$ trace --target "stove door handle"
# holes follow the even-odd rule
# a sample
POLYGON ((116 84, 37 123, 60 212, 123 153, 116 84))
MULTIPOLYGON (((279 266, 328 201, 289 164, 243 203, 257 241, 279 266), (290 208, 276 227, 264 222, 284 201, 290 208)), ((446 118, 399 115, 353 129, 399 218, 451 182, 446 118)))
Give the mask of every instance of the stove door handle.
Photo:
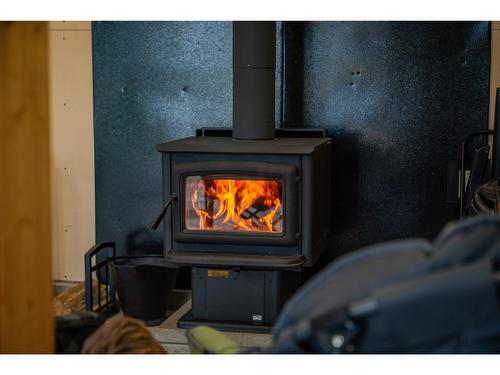
POLYGON ((149 228, 155 231, 163 219, 168 209, 175 200, 177 200, 177 194, 173 193, 168 201, 165 203, 160 212, 152 222, 150 223, 149 228))

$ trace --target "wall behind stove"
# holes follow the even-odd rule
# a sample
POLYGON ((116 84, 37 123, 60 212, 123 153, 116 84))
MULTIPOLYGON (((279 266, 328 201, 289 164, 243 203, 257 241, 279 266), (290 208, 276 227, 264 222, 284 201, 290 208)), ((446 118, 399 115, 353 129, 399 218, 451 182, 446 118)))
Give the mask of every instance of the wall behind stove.
MULTIPOLYGON (((334 138, 336 147, 335 176, 335 236, 330 256, 374 242, 410 236, 434 236, 442 225, 456 213, 456 204, 445 203, 447 159, 456 158, 461 139, 472 130, 487 127, 489 64, 489 23, 471 23, 313 22, 287 24, 284 112, 286 126, 327 127, 334 138)), ((144 228, 161 206, 161 162, 155 144, 192 135, 196 128, 206 126, 231 126, 231 23, 225 22, 93 22, 94 109, 96 189, 96 241, 116 240, 120 253, 137 243, 151 251, 161 251, 161 232, 151 233, 144 228)), ((277 96, 277 124, 280 120, 281 98, 277 96)))
MULTIPOLYGON (((162 187, 160 154, 155 148, 158 143, 194 135, 196 129, 202 127, 231 127, 232 117, 232 22, 92 22, 93 40, 94 102, 96 201, 96 241, 117 241, 117 252, 129 252, 135 250, 142 252, 161 252, 162 229, 153 232, 145 228, 162 207, 161 192, 162 187)), ((276 90, 278 98, 281 89, 278 69, 276 90)), ((276 107, 276 119, 279 124, 280 103, 276 107)), ((278 36, 277 47, 279 62, 281 46, 278 36)))
POLYGON ((334 139, 334 230, 333 255, 372 243, 407 237, 421 237, 434 238, 445 223, 458 216, 458 202, 447 201, 446 190, 447 186, 446 175, 448 160, 457 159, 460 145, 465 136, 475 130, 488 128, 488 112, 490 56, 490 34, 488 22, 310 22, 288 24, 287 29, 288 55, 293 58, 287 84, 294 93, 285 104, 286 122, 295 126, 327 128, 334 139))

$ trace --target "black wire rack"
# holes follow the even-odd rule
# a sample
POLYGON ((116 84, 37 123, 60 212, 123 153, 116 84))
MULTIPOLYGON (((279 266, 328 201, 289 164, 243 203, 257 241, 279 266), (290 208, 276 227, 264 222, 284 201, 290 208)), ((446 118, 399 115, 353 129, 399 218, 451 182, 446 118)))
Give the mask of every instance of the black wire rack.
POLYGON ((115 287, 112 275, 111 276, 112 268, 111 263, 115 261, 116 257, 116 247, 114 242, 103 242, 97 244, 86 252, 84 256, 85 272, 85 310, 106 313, 115 313, 118 309, 116 298, 115 287), (94 296, 93 280, 97 281, 97 291, 96 296, 94 296), (104 302, 102 297, 104 292, 104 302))
POLYGON ((470 190, 474 187, 470 186, 470 178, 468 184, 466 181, 466 151, 467 147, 472 140, 479 137, 481 143, 485 142, 488 136, 494 135, 494 130, 480 130, 472 133, 467 136, 464 140, 461 145, 460 158, 460 179, 459 183, 460 191, 460 217, 461 219, 465 218, 469 216, 466 211, 466 207, 470 206, 470 202, 467 202, 465 197, 468 189, 470 190))

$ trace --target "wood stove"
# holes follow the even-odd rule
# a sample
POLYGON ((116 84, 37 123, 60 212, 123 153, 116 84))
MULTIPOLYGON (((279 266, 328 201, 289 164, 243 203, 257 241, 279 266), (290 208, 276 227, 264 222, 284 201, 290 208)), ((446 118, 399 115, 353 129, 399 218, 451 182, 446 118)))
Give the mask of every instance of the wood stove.
MULTIPOLYGON (((164 209, 164 249, 167 260, 175 265, 192 267, 192 310, 179 321, 179 327, 185 328, 200 324, 206 324, 229 330, 266 331, 272 326, 282 305, 300 284, 301 269, 313 265, 328 245, 331 231, 331 165, 332 143, 323 130, 274 129, 274 106, 275 26, 273 22, 234 22, 233 30, 233 129, 200 129, 196 136, 157 145, 157 150, 162 152, 164 209)), ((162 214, 153 226, 158 226, 162 214)))
MULTIPOLYGON (((201 135, 158 145, 157 150, 162 152, 164 201, 172 204, 164 220, 165 254, 168 261, 177 265, 194 267, 192 272, 193 306, 192 317, 197 321, 227 321, 245 323, 261 322, 265 326, 272 325, 283 302, 300 283, 300 268, 313 265, 328 244, 331 231, 331 139, 321 136, 321 131, 310 131, 311 138, 297 137, 302 132, 282 130, 274 140, 235 140, 228 136, 201 135), (255 294, 261 294, 261 306, 252 310, 230 307, 234 302, 233 298, 239 296, 244 300, 255 294), (273 284, 274 301, 266 301, 266 288, 259 284, 273 284), (211 304, 218 306, 215 310, 227 311, 219 316, 204 308, 211 304), (235 288, 235 295, 222 286, 223 282, 235 288), (273 305, 274 313, 265 314, 265 305, 273 305), (288 281, 289 285, 278 285, 281 279, 288 281), (236 280, 248 276, 247 283, 236 280)), ((204 132, 219 133, 213 130, 204 132)))

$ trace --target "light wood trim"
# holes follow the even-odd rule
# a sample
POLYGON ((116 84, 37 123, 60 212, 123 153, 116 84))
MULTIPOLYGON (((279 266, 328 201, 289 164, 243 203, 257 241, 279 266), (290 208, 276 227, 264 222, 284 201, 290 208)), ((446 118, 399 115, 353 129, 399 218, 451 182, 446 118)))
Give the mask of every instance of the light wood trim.
POLYGON ((51 251, 50 224, 49 127, 47 29, 45 22, 0 22, 0 229, 0 353, 51 353, 54 348, 54 332, 52 312, 51 251))
POLYGON ((52 217, 52 273, 54 279, 61 280, 84 281, 83 254, 95 244, 94 144, 93 133, 92 51, 91 23, 68 22, 64 24, 69 30, 49 30, 49 74, 51 147, 52 217), (86 26, 88 30, 78 30, 86 26))
POLYGON ((91 22, 89 21, 50 21, 48 27, 49 31, 58 30, 81 30, 90 31, 91 27, 91 22))
POLYGON ((490 80, 490 90, 489 113, 489 128, 492 129, 494 128, 495 100, 496 94, 496 88, 500 86, 500 22, 492 22, 491 29, 491 45, 490 80))

